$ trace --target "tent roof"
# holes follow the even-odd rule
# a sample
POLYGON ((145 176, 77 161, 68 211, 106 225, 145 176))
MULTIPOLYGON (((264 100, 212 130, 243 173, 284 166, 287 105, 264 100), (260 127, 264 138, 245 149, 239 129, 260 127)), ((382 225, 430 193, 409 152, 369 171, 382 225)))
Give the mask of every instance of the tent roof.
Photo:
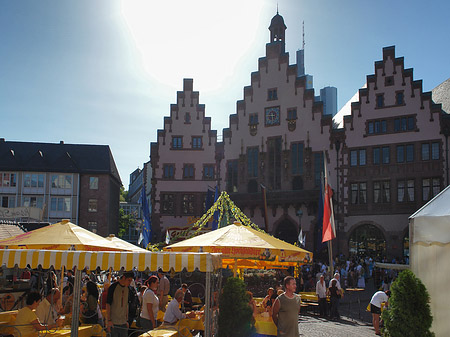
POLYGON ((58 223, 21 234, 11 238, 0 240, 0 248, 17 249, 28 249, 67 250, 72 249, 79 250, 96 250, 101 251, 134 250, 129 248, 119 247, 114 243, 88 230, 74 224, 68 220, 64 220, 58 223))
POLYGON ((79 270, 88 267, 91 271, 99 267, 103 270, 111 269, 119 271, 122 267, 126 270, 130 270, 135 267, 140 271, 144 271, 147 267, 152 271, 156 271, 160 268, 164 271, 168 271, 172 268, 177 272, 181 271, 185 268, 189 271, 193 271, 197 268, 203 272, 211 272, 222 267, 221 254, 197 253, 157 253, 148 251, 144 252, 118 252, 94 251, 90 252, 84 251, 31 250, 0 249, 0 265, 5 264, 7 268, 12 268, 17 264, 20 268, 24 268, 29 264, 32 268, 36 268, 40 265, 45 269, 49 268, 53 265, 57 270, 64 266, 70 269, 76 266, 79 270))
POLYGON ((409 217, 411 226, 410 237, 412 242, 425 242, 429 243, 434 242, 445 243, 450 243, 450 184, 436 196, 416 212, 409 217))
POLYGON ((239 223, 235 223, 199 236, 173 244, 164 248, 164 250, 171 251, 197 252, 199 251, 215 253, 222 253, 224 258, 236 258, 273 259, 276 255, 281 262, 286 261, 303 261, 306 256, 311 257, 311 253, 301 248, 278 239, 262 231, 258 231, 247 226, 244 226, 239 223))
POLYGON ((113 234, 111 234, 105 238, 109 241, 110 241, 120 249, 120 250, 129 251, 146 252, 147 250, 135 245, 117 237, 113 234))

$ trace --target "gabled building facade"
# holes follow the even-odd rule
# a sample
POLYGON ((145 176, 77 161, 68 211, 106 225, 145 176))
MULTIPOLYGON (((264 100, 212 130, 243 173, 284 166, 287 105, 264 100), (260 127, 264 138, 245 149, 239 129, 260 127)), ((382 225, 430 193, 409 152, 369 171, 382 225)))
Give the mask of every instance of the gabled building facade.
MULTIPOLYGON (((338 239, 333 241, 334 252, 401 258, 408 254, 408 217, 448 184, 448 150, 449 118, 440 105, 433 102, 431 94, 422 92, 422 82, 414 80, 412 69, 404 69, 403 58, 395 57, 395 47, 383 48, 383 59, 375 63, 375 74, 367 76, 366 86, 359 93, 347 112, 342 111, 334 116, 324 111, 324 103, 316 98, 314 90, 309 85, 311 76, 298 69, 300 62, 291 65, 285 49, 286 24, 278 13, 273 18, 269 27, 270 37, 265 56, 259 59, 257 71, 251 74, 250 83, 243 91, 243 99, 237 102, 236 114, 230 115, 228 128, 223 129, 222 142, 217 142, 215 132, 209 130, 210 120, 201 128, 202 134, 209 134, 210 147, 193 160, 195 154, 190 143, 184 150, 185 139, 191 140, 200 133, 192 130, 190 125, 180 128, 185 123, 186 113, 194 111, 198 103, 192 91, 192 80, 185 80, 185 89, 177 95, 177 105, 171 107, 171 116, 164 119, 164 130, 158 130, 158 141, 151 146, 151 164, 153 168, 152 192, 153 218, 161 232, 172 226, 189 226, 183 206, 185 195, 196 195, 199 204, 206 195, 207 186, 217 185, 228 192, 231 198, 252 221, 275 236, 292 243, 297 241, 301 229, 306 235, 306 249, 316 251, 322 248, 318 208, 322 175, 325 163, 334 193, 333 197, 338 239), (185 178, 184 166, 194 162, 195 172, 204 165, 215 166, 214 177, 208 182, 200 173, 190 180, 185 178), (264 206, 263 188, 266 194, 267 212, 264 206)), ((203 215, 203 208, 199 205, 191 212, 195 217, 203 215)), ((200 122, 205 117, 199 113, 200 122)))
POLYGON ((395 57, 395 47, 383 48, 383 60, 375 62, 375 74, 367 76, 366 88, 359 90, 359 99, 351 104, 351 114, 344 117, 343 127, 345 136, 339 162, 341 177, 339 184, 340 192, 343 197, 340 201, 338 213, 341 233, 340 240, 343 248, 353 253, 374 250, 382 254, 389 252, 392 257, 401 257, 408 252, 408 217, 442 190, 448 183, 444 178, 445 157, 444 136, 442 131, 444 115, 440 105, 433 102, 430 92, 424 93, 422 89, 422 81, 413 80, 413 69, 404 69, 404 59, 395 57), (362 243, 364 237, 371 238, 362 243))
MULTIPOLYGON (((318 203, 320 178, 323 170, 323 156, 324 150, 328 160, 335 162, 335 154, 330 145, 330 136, 332 125, 331 116, 323 117, 323 102, 315 100, 314 89, 308 89, 306 76, 297 77, 297 65, 289 65, 289 54, 285 52, 285 26, 283 18, 278 14, 271 20, 270 31, 270 41, 266 46, 266 56, 259 59, 257 71, 251 74, 251 85, 244 88, 244 99, 237 102, 237 113, 230 116, 229 127, 223 130, 224 159, 221 163, 222 178, 231 197, 254 222, 265 228, 264 207, 262 189, 266 188, 267 206, 267 230, 283 240, 294 243, 297 239, 300 229, 313 232, 318 203)), ((314 235, 307 235, 310 245, 314 245, 314 235)))
POLYGON ((156 237, 170 227, 185 227, 193 224, 205 211, 206 193, 208 188, 213 189, 216 183, 216 154, 217 132, 211 129, 211 118, 205 116, 205 106, 199 102, 199 93, 193 90, 193 79, 185 79, 183 83, 183 91, 177 92, 177 103, 170 106, 170 116, 164 118, 164 128, 157 131, 157 142, 151 143, 151 150, 150 161, 152 169, 151 189, 152 229, 156 237))

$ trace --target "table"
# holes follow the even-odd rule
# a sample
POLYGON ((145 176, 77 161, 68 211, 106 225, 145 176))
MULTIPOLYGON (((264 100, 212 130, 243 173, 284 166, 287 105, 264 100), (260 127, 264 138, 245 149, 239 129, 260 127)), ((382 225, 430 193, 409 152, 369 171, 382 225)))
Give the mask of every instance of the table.
POLYGON ((268 315, 266 315, 258 314, 254 316, 255 320, 255 326, 257 334, 276 336, 277 334, 277 328, 275 324, 273 322, 272 318, 268 315))
MULTIPOLYGON (((360 302, 360 298, 359 294, 360 292, 366 290, 363 288, 346 288, 346 291, 353 292, 357 293, 358 313, 358 318, 361 319, 361 313, 360 302)), ((353 315, 351 312, 351 303, 352 301, 350 299, 349 304, 349 316, 350 314, 352 321, 353 319, 353 315)))
MULTIPOLYGON (((45 335, 47 336, 56 337, 63 337, 70 336, 71 334, 71 328, 70 326, 66 326, 60 329, 45 331, 45 335)), ((78 328, 78 336, 81 337, 90 337, 96 335, 94 332, 96 332, 97 328, 93 325, 83 325, 78 328)), ((101 328, 98 324, 97 326, 101 329, 101 328)))
POLYGON ((140 335, 139 337, 179 337, 178 331, 173 329, 165 328, 159 328, 155 329, 140 335))

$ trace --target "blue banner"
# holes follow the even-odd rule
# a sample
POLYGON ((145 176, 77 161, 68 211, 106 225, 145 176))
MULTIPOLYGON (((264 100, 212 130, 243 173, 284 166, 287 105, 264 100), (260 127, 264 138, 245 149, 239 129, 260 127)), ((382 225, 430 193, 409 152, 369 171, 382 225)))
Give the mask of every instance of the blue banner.
POLYGON ((141 196, 140 199, 142 207, 143 213, 143 222, 144 222, 142 231, 144 248, 146 248, 150 242, 151 240, 151 219, 148 202, 146 197, 145 188, 143 185, 141 192, 141 196))

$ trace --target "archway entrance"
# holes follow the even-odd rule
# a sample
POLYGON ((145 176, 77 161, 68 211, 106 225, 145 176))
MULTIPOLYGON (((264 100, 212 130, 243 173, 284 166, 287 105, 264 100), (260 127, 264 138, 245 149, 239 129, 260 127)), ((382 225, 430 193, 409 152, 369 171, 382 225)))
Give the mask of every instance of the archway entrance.
POLYGON ((349 243, 349 253, 354 255, 361 256, 372 256, 370 257, 385 256, 386 254, 386 241, 383 234, 380 229, 373 225, 369 224, 364 224, 354 229, 350 236, 349 243))
POLYGON ((295 224, 291 221, 287 219, 284 219, 277 227, 276 231, 275 232, 275 237, 276 237, 286 242, 293 244, 298 240, 298 236, 297 225, 295 224))

